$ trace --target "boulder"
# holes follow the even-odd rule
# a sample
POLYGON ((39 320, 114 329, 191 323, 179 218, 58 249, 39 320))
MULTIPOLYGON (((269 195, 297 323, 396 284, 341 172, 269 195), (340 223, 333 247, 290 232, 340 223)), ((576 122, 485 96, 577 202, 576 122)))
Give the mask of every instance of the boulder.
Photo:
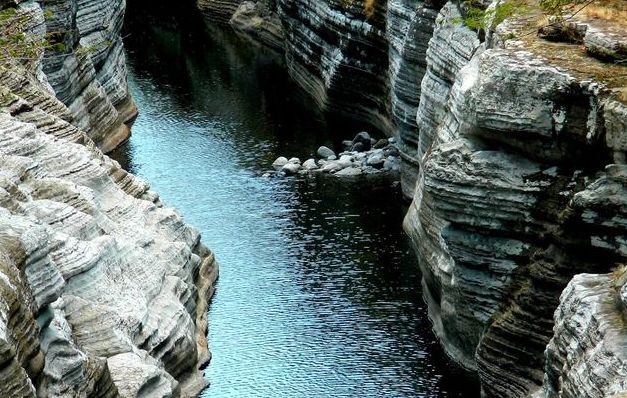
POLYGON ((274 161, 272 165, 275 170, 281 170, 283 166, 284 166, 288 163, 288 159, 285 157, 279 157, 274 161))
MULTIPOLYGON (((362 144, 363 145, 362 149, 357 151, 366 151, 370 150, 373 144, 372 142, 372 138, 370 136, 367 132, 359 132, 361 133, 357 134, 353 140, 353 148, 355 148, 358 144, 362 144)), ((356 150, 358 149, 354 149, 352 150, 356 150)))
POLYGON ((381 152, 375 152, 369 156, 366 162, 367 165, 372 167, 379 168, 383 167, 385 160, 384 154, 381 152))
POLYGON ((340 176, 344 177, 349 176, 355 176, 363 174, 362 170, 360 168, 356 167, 347 167, 335 173, 336 176, 340 176))
POLYGON ((389 145, 389 141, 386 139, 381 139, 377 141, 373 146, 374 149, 382 149, 388 146, 389 145))
POLYGON ((383 169, 386 171, 400 171, 401 161, 400 163, 400 158, 396 157, 389 157, 384 161, 383 165, 383 169))
POLYGON ((306 170, 311 170, 318 169, 318 165, 316 163, 315 159, 311 158, 310 158, 303 163, 302 167, 306 170))
POLYGON ((286 163, 281 169, 282 172, 286 175, 294 175, 298 173, 301 168, 301 165, 296 163, 286 163))
POLYGON ((332 156, 335 156, 335 152, 329 148, 325 146, 320 146, 317 151, 318 158, 319 157, 325 159, 326 159, 332 156))

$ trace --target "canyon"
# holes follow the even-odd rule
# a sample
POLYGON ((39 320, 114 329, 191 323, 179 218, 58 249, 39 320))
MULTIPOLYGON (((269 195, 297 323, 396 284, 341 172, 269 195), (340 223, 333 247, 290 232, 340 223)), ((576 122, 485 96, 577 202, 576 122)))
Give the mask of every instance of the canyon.
POLYGON ((324 109, 366 122, 373 128, 399 139, 404 161, 402 179, 404 193, 413 200, 403 226, 413 240, 423 277, 424 293, 433 327, 451 358, 478 373, 485 396, 608 396, 625 394, 627 373, 625 275, 621 266, 625 261, 625 140, 627 108, 624 95, 627 78, 625 67, 608 61, 603 54, 619 59, 627 40, 623 30, 584 16, 570 22, 586 52, 571 44, 545 40, 536 36, 538 13, 511 17, 483 32, 464 25, 464 5, 454 2, 389 0, 385 2, 281 0, 272 2, 198 0, 198 6, 212 23, 231 25, 233 31, 264 44, 265 33, 250 34, 250 27, 263 31, 281 21, 283 46, 269 46, 283 52, 290 75, 324 109))
MULTIPOLYGON (((396 138, 402 156, 401 187, 411 204, 403 222, 422 270, 422 289, 434 331, 450 358, 478 375, 483 395, 493 397, 599 397, 627 395, 627 191, 627 141, 626 66, 611 61, 625 56, 625 31, 581 14, 572 24, 580 36, 577 45, 537 37, 539 14, 529 10, 477 31, 463 23, 467 10, 460 2, 432 0, 351 1, 347 0, 198 0, 198 7, 212 27, 236 34, 283 59, 289 75, 323 112, 348 117, 376 132, 396 138)), ((207 341, 207 309, 217 277, 217 262, 195 228, 187 225, 177 211, 165 205, 147 183, 105 155, 127 139, 138 110, 128 90, 126 58, 121 34, 126 3, 122 0, 84 0, 24 1, 1 1, 2 8, 14 7, 30 33, 42 37, 48 32, 64 32, 56 40, 64 45, 47 50, 28 62, 14 62, 0 70, 1 107, 0 122, 0 347, 1 396, 194 396, 206 385, 200 371, 210 358, 207 341)), ((483 2, 482 7, 499 7, 500 2, 483 2)))

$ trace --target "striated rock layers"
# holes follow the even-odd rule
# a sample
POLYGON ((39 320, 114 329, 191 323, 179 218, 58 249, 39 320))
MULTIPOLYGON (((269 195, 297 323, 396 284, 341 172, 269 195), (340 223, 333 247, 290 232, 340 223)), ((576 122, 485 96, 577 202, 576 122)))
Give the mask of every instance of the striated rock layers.
POLYGON ((483 44, 475 32, 455 22, 462 16, 456 5, 450 2, 441 11, 427 53, 427 67, 417 113, 419 177, 413 202, 404 224, 415 245, 423 275, 424 290, 434 327, 450 356, 479 373, 484 395, 498 397, 520 397, 535 393, 553 397, 602 397, 626 391, 625 376, 627 347, 624 297, 624 277, 580 275, 562 292, 574 275, 581 273, 607 273, 627 259, 627 167, 625 163, 627 107, 607 88, 589 79, 598 62, 566 44, 501 40, 513 32, 521 36, 514 28, 503 25, 483 44), (553 52, 562 56, 557 67, 542 55, 553 52))
POLYGON ((85 134, 65 120, 72 118, 70 111, 32 80, 20 74, 5 72, 0 77, 2 92, 21 93, 25 96, 10 94, 0 114, 0 349, 2 381, 0 396, 136 396, 165 397, 192 394, 203 383, 197 367, 208 360, 205 311, 217 270, 213 256, 201 243, 198 231, 186 225, 175 211, 163 206, 146 183, 122 170, 117 163, 102 154, 85 134))
POLYGON ((251 39, 252 42, 260 43, 280 53, 284 52, 284 34, 280 19, 277 13, 277 0, 262 0, 254 1, 232 0, 197 0, 198 7, 208 19, 221 25, 229 25, 239 34, 244 37, 251 39))
MULTIPOLYGON (((121 116, 124 101, 128 101, 121 48, 113 46, 100 53, 92 51, 53 58, 62 61, 56 73, 51 58, 45 58, 43 70, 39 62, 7 65, 0 67, 0 376, 0 397, 162 397, 193 396, 205 385, 199 368, 208 361, 206 309, 217 274, 217 265, 211 252, 200 241, 199 231, 185 224, 176 210, 165 207, 147 183, 121 169, 118 163, 105 156, 81 127, 89 128, 103 143, 117 132, 108 123, 121 116)), ((94 9, 97 2, 77 2, 45 3, 49 6, 60 5, 54 18, 60 18, 61 11, 86 34, 79 39, 93 44, 105 39, 114 25, 103 30, 96 20, 119 23, 119 14, 109 14, 121 4, 103 3, 94 9)), ((37 34, 45 33, 44 12, 34 1, 20 4, 17 11, 28 18, 28 28, 37 34)))
POLYGON ((403 186, 407 197, 412 196, 418 166, 415 157, 418 139, 416 113, 420 96, 420 84, 426 69, 426 51, 436 15, 444 1, 438 0, 391 0, 387 1, 335 0, 281 0, 252 2, 237 0, 198 0, 198 5, 210 21, 222 24, 229 22, 236 30, 267 44, 267 18, 259 17, 258 9, 270 10, 277 20, 272 26, 282 25, 282 35, 273 35, 271 47, 279 48, 275 41, 279 38, 285 42, 279 47, 284 48, 288 71, 292 77, 325 111, 350 117, 377 128, 387 134, 399 137, 405 163, 403 186))
MULTIPOLYGON (((120 34, 123 23, 126 0, 51 0, 39 2, 44 10, 46 28, 49 33, 55 33, 52 37, 54 42, 64 44, 47 51, 43 64, 43 70, 58 99, 66 105, 72 114, 73 124, 85 131, 104 153, 109 152, 130 136, 130 126, 136 115, 137 110, 127 88, 127 74, 125 54, 120 34)), ((33 1, 21 4, 30 4, 37 6, 33 1)))

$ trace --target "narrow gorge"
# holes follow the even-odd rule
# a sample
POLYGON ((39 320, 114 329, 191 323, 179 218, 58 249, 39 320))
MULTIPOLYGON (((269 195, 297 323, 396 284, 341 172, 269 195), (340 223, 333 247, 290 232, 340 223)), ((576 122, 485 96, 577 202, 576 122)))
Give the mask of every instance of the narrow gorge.
POLYGON ((176 6, 164 0, 7 0, 0 2, 4 32, 23 30, 36 48, 25 57, 5 50, 0 67, 0 354, 1 397, 189 397, 359 397, 627 397, 627 5, 621 0, 553 1, 561 5, 549 13, 546 0, 445 1, 434 0, 190 0, 176 6), (342 142, 365 130, 377 138, 393 137, 401 162, 401 173, 343 178, 321 173, 283 177, 265 173, 278 156, 314 157, 321 144, 341 152, 342 142))

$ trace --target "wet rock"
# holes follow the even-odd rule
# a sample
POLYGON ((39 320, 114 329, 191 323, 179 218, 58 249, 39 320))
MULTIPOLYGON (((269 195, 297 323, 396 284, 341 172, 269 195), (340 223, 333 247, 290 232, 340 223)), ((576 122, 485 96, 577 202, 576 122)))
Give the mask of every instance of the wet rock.
POLYGON ((389 146, 384 149, 384 155, 387 157, 400 157, 400 151, 394 146, 389 146))
POLYGON ((389 157, 384 161, 383 168, 384 170, 389 171, 400 171, 401 163, 400 158, 396 157, 389 157))
POLYGON ((317 154, 320 158, 327 159, 332 156, 335 156, 335 152, 329 148, 325 146, 320 146, 317 151, 317 154))
POLYGON ((274 161, 272 165, 275 170, 279 170, 288 163, 288 159, 285 157, 279 157, 274 161))
POLYGON ((362 170, 358 167, 347 167, 335 173, 335 176, 345 177, 348 176, 355 176, 363 174, 362 170))
POLYGON ((301 165, 297 163, 287 163, 281 168, 281 172, 285 173, 284 174, 289 176, 297 174, 301 168, 301 165))
POLYGON ((315 159, 311 158, 310 158, 303 163, 302 167, 306 170, 313 170, 318 168, 318 166, 316 163, 315 159))
POLYGON ((352 163, 347 161, 333 160, 335 161, 330 161, 324 165, 321 169, 322 172, 330 173, 334 173, 339 171, 345 168, 350 167, 352 163))
POLYGON ((370 155, 367 160, 366 164, 375 168, 382 168, 384 164, 385 160, 385 156, 382 152, 378 152, 370 155))
POLYGON ((388 146, 389 142, 387 139, 381 139, 377 141, 373 146, 374 149, 382 149, 388 146))
POLYGON ((301 162, 299 158, 295 157, 288 159, 288 163, 297 164, 301 164, 301 162))
MULTIPOLYGON (((362 144, 361 148, 363 149, 357 151, 366 151, 371 149, 372 145, 372 139, 368 133, 366 132, 359 132, 354 138, 352 142, 353 142, 353 148, 358 144, 362 144)), ((357 150, 358 149, 354 149, 353 150, 357 150)))

